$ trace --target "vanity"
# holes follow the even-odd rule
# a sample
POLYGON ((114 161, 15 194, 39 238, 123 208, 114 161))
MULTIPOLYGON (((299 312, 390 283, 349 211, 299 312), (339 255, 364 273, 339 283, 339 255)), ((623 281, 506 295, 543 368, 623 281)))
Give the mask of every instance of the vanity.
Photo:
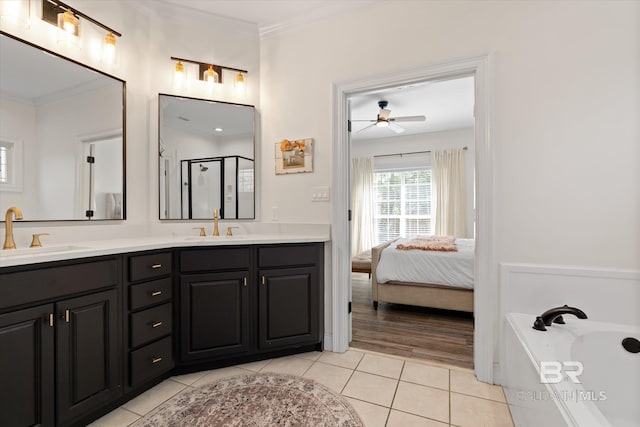
POLYGON ((48 252, 7 257, 0 261, 0 410, 0 425, 22 426, 32 425, 71 426, 87 424, 172 375, 198 371, 307 351, 323 350, 324 242, 328 238, 321 236, 239 236, 232 238, 158 238, 95 242, 48 252))

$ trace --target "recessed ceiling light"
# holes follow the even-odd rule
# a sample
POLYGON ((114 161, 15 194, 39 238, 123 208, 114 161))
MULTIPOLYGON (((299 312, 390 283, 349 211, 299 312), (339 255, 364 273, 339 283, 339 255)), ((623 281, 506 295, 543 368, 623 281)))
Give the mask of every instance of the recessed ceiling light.
POLYGON ((223 129, 221 128, 215 128, 214 130, 217 132, 222 132, 223 129))

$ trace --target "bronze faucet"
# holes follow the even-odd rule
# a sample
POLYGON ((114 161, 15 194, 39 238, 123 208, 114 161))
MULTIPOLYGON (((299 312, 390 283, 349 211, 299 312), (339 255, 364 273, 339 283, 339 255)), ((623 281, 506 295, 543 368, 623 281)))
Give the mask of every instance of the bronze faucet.
POLYGON ((219 209, 214 209, 213 216, 214 221, 213 236, 219 236, 218 219, 219 221, 218 210, 219 209))
POLYGON ((7 209, 5 217, 5 239, 3 247, 3 250, 10 249, 16 249, 13 233, 13 223, 12 218, 14 215, 16 220, 22 220, 23 216, 21 210, 17 207, 14 206, 7 209))

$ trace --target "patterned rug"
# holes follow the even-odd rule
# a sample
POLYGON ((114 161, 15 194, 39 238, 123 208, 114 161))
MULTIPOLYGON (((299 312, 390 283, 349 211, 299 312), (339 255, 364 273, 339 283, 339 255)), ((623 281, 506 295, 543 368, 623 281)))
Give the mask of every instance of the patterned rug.
POLYGON ((295 376, 270 373, 237 376, 225 379, 193 389, 186 389, 134 424, 135 427, 190 426, 309 426, 328 427, 332 426, 355 427, 364 427, 356 412, 343 397, 315 381, 295 376))

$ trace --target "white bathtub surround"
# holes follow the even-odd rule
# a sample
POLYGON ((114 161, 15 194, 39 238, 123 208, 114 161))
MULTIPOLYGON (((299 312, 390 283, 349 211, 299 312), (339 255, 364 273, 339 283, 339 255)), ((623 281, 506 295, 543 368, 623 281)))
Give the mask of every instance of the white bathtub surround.
MULTIPOLYGON (((586 426, 621 427, 632 427, 640 424, 640 408, 637 404, 637 398, 640 394, 640 359, 637 354, 630 353, 623 349, 621 342, 623 338, 633 336, 640 339, 640 327, 578 319, 565 316, 566 325, 554 324, 545 331, 536 331, 531 326, 536 317, 529 314, 511 313, 506 316, 505 351, 503 358, 503 386, 516 425, 524 427, 541 425, 581 427, 586 426), (541 378, 541 362, 553 362, 564 363, 563 379, 557 384, 543 384, 541 378), (579 369, 565 362, 581 362, 584 371, 577 377, 580 383, 573 382, 567 373, 579 369)), ((553 380, 556 375, 551 372, 546 377, 553 380)))

